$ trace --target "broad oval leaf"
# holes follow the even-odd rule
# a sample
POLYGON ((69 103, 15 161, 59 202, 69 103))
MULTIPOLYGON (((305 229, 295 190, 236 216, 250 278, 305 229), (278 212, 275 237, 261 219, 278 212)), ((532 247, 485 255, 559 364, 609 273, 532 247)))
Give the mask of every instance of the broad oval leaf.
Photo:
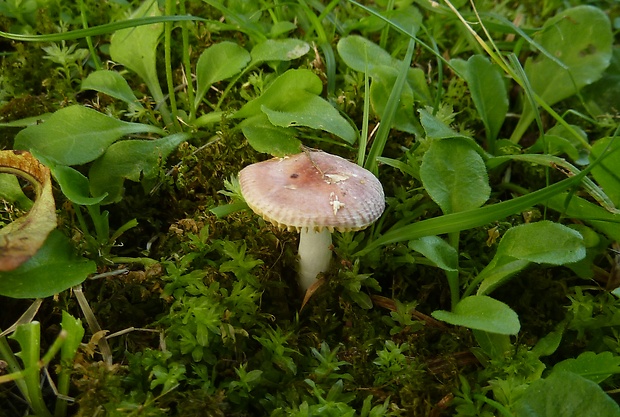
MULTIPOLYGON (((374 113, 378 115, 384 115, 388 104, 389 96, 385 92, 393 89, 399 74, 397 67, 381 66, 376 66, 374 71, 378 76, 374 77, 370 89, 370 99, 374 113)), ((409 83, 405 82, 401 90, 401 94, 394 115, 392 122, 392 127, 405 132, 419 134, 418 123, 412 110, 414 106, 414 93, 409 83)))
POLYGON ((337 49, 340 56, 347 66, 356 71, 364 73, 367 69, 371 76, 375 76, 375 68, 381 66, 398 67, 400 61, 394 58, 384 49, 362 36, 353 35, 342 38, 338 43, 337 49))
POLYGON ((196 75, 197 89, 195 103, 199 103, 213 84, 231 77, 239 73, 250 61, 250 55, 244 48, 233 42, 225 41, 213 45, 204 50, 198 60, 196 66, 196 75))
POLYGON ((92 165, 89 172, 91 193, 98 196, 108 194, 101 204, 116 202, 122 198, 123 184, 125 179, 138 182, 143 178, 149 179, 154 177, 158 169, 161 160, 166 158, 179 144, 189 138, 189 134, 183 133, 179 133, 155 140, 129 140, 116 143, 109 147, 102 157, 96 160, 92 165))
POLYGON ((266 114, 273 125, 280 127, 303 126, 320 129, 334 134, 352 144, 356 138, 356 132, 346 119, 343 118, 333 106, 319 96, 322 91, 322 82, 317 75, 308 70, 300 69, 298 70, 289 70, 277 78, 261 96, 249 102, 233 115, 236 117, 248 118, 262 114, 266 114))
MULTIPOLYGON (((0 152, 0 172, 13 174, 29 180, 36 191, 36 198, 34 203, 27 214, 19 218, 0 229, 0 271, 12 271, 33 257, 44 243, 49 233, 56 228, 57 222, 50 173, 49 169, 27 152, 9 150, 0 152)), ((0 274, 0 282, 3 278, 0 274)))
POLYGON ((63 291, 84 281, 89 274, 96 272, 96 263, 75 255, 71 241, 58 230, 54 230, 49 235, 44 244, 36 254, 18 268, 12 271, 0 273, 0 295, 15 298, 45 298, 63 291))
POLYGON ((161 129, 155 126, 121 121, 80 105, 74 105, 57 111, 42 124, 27 127, 19 132, 15 139, 15 148, 33 151, 54 163, 67 166, 84 164, 92 161, 102 155, 109 146, 124 135, 135 133, 146 132, 160 133, 161 129))
POLYGON ((261 114, 244 120, 240 125, 242 131, 248 142, 256 151, 269 154, 276 157, 282 157, 288 155, 299 153, 301 148, 301 141, 295 137, 295 130, 288 128, 276 126, 270 122, 265 114, 261 114))
POLYGON ((72 202, 79 205, 92 205, 97 204, 104 200, 107 194, 95 197, 90 197, 90 189, 89 180, 82 174, 78 171, 70 167, 62 165, 57 165, 50 168, 56 181, 60 185, 62 193, 72 202))
POLYGON ((83 90, 93 90, 98 91, 123 101, 127 103, 131 106, 142 108, 142 106, 124 78, 117 71, 103 70, 92 72, 82 83, 81 88, 83 90))
POLYGON ((583 238, 579 232, 561 224, 545 220, 540 222, 519 225, 508 230, 503 237, 498 247, 496 256, 503 256, 538 263, 545 263, 555 265, 561 265, 579 261, 585 257, 586 251, 583 238))
POLYGON ((289 38, 291 39, 270 39, 256 45, 250 52, 253 63, 269 61, 290 61, 301 57, 308 53, 310 49, 309 44, 301 40, 289 38))
MULTIPOLYGON (((577 93, 581 88, 598 80, 603 74, 610 62, 612 51, 613 36, 609 19, 601 9, 592 6, 584 5, 568 9, 559 13, 547 21, 535 39, 546 53, 527 60, 524 69, 532 88, 549 106, 577 93)), ((523 132, 534 118, 534 109, 526 99, 521 118, 515 132, 523 132)))
POLYGON ((323 86, 319 77, 310 70, 302 69, 294 69, 287 71, 274 80, 270 86, 258 97, 245 104, 242 108, 235 113, 232 117, 242 118, 246 118, 257 115, 262 113, 262 106, 276 110, 285 110, 290 103, 294 103, 299 100, 298 96, 300 92, 305 92, 318 95, 322 92, 323 86))
POLYGON ((469 58, 464 67, 463 73, 467 82, 473 102, 484 124, 487 136, 487 140, 494 141, 497 137, 506 116, 508 109, 508 95, 502 73, 497 65, 492 64, 487 58, 481 55, 474 55, 469 58))
POLYGON ((600 383, 612 375, 620 373, 620 356, 615 355, 609 351, 605 351, 598 353, 591 351, 582 352, 577 358, 566 359, 554 365, 553 372, 571 372, 598 383, 600 383))
MULTIPOLYGON (((123 65, 138 74, 146 83, 156 101, 163 99, 163 94, 160 87, 156 65, 156 50, 164 29, 164 23, 154 24, 119 30, 114 33, 110 41, 110 55, 113 60, 123 65)), ((157 2, 153 1, 151 2, 143 2, 141 6, 134 12, 132 17, 158 16, 162 15, 157 2)))
POLYGON ((549 377, 537 380, 530 384, 513 406, 512 410, 515 416, 526 417, 620 417, 620 406, 596 383, 571 372, 552 372, 549 377))
POLYGON ((426 109, 419 109, 418 112, 420 115, 420 122, 428 139, 435 139, 460 138, 467 138, 467 137, 457 132, 441 120, 426 109))
POLYGON ((349 143, 354 143, 356 139, 356 132, 351 126, 330 103, 318 96, 307 93, 300 93, 299 100, 289 105, 286 110, 272 110, 265 106, 262 107, 262 111, 266 114, 270 122, 276 126, 285 127, 303 126, 322 130, 333 134, 343 139, 349 143))
POLYGON ((408 245, 410 249, 415 250, 434 263, 440 268, 447 271, 458 271, 458 254, 455 248, 453 247, 444 240, 437 236, 426 236, 424 237, 410 241, 408 245))
POLYGON ((437 319, 451 324, 492 333, 508 335, 516 335, 520 329, 520 325, 517 314, 507 305, 490 297, 486 296, 475 295, 463 298, 454 308, 452 312, 440 310, 432 312, 432 316, 437 319))
POLYGON ((424 187, 430 196, 441 208, 445 214, 460 212, 477 208, 486 202, 490 195, 490 188, 485 164, 482 158, 467 141, 458 138, 448 138, 450 139, 434 140, 423 156, 420 168, 420 176, 424 187))
POLYGON ((530 263, 529 261, 525 260, 499 256, 493 259, 480 273, 475 279, 482 281, 477 291, 477 295, 485 295, 489 294, 497 288, 504 284, 516 274, 526 268, 530 263))

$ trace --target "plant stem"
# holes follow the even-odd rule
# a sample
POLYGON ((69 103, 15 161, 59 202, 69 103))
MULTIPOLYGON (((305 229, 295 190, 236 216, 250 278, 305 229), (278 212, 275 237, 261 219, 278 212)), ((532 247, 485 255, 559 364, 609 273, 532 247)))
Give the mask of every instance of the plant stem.
MULTIPOLYGON (((95 66, 96 70, 101 70, 102 66, 93 44, 91 36, 86 36, 86 40, 93 62, 95 66)), ((87 11, 83 0, 79 0, 80 14, 83 28, 88 30, 88 22, 86 12, 87 11)))
MULTIPOLYGON (((189 42, 189 37, 188 22, 181 22, 182 40, 182 44, 183 52, 182 57, 185 75, 187 82, 187 99, 190 112, 189 120, 194 121, 196 114, 196 106, 194 102, 194 86, 192 78, 192 70, 189 49, 190 49, 189 42)), ((186 15, 186 10, 185 1, 183 0, 179 2, 180 12, 181 15, 186 15)))
MULTIPOLYGON (((10 374, 22 373, 22 370, 11 349, 5 337, 0 337, 0 356, 7 364, 10 374)), ((27 386, 24 380, 22 378, 13 380, 24 397, 24 398, 28 398, 28 391, 27 386)))
MULTIPOLYGON (((164 47, 165 69, 168 94, 172 115, 172 121, 177 131, 181 131, 180 123, 177 118, 178 111, 177 107, 172 68, 172 63, 171 52, 172 46, 171 35, 173 22, 166 22, 164 25, 164 47)), ((175 12, 175 2, 172 0, 166 0, 165 7, 165 11, 166 15, 173 15, 175 12)))
POLYGON ((450 290, 451 300, 451 310, 453 310, 458 303, 460 299, 459 288, 460 290, 458 263, 459 242, 460 238, 460 232, 456 231, 448 234, 449 244, 455 249, 457 253, 457 271, 446 271, 446 275, 448 282, 450 290))

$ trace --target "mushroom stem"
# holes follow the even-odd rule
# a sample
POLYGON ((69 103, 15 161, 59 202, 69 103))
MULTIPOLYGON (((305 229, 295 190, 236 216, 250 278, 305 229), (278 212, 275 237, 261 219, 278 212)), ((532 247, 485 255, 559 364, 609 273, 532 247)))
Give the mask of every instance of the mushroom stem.
POLYGON ((308 230, 311 228, 305 228, 301 231, 298 251, 299 259, 299 279, 302 290, 305 291, 316 281, 316 278, 319 273, 327 271, 329 266, 332 255, 330 248, 332 241, 331 232, 326 228, 319 232, 312 230, 308 230))

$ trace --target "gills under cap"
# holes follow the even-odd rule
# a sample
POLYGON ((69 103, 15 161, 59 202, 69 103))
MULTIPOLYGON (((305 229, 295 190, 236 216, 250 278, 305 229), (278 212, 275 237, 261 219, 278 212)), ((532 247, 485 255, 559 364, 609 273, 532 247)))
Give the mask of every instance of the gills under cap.
POLYGON ((306 151, 282 158, 276 158, 250 165, 240 171, 239 180, 243 196, 250 208, 266 220, 280 227, 298 231, 307 230, 352 231, 364 229, 378 219, 384 211, 385 201, 383 190, 380 182, 371 172, 340 157, 319 151, 306 151))

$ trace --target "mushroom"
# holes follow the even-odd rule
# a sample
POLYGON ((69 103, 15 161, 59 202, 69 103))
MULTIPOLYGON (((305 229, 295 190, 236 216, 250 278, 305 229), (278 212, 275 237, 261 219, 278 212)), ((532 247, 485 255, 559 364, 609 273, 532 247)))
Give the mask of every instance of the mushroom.
POLYGON ((340 157, 320 151, 306 150, 301 153, 281 158, 275 158, 250 165, 239 171, 239 181, 242 195, 251 209, 266 220, 279 227, 300 232, 300 237, 298 253, 300 286, 305 291, 315 282, 318 274, 327 271, 332 253, 330 248, 332 241, 331 233, 335 230, 343 232, 361 230, 375 222, 383 213, 385 205, 383 189, 378 179, 369 171, 340 157))

